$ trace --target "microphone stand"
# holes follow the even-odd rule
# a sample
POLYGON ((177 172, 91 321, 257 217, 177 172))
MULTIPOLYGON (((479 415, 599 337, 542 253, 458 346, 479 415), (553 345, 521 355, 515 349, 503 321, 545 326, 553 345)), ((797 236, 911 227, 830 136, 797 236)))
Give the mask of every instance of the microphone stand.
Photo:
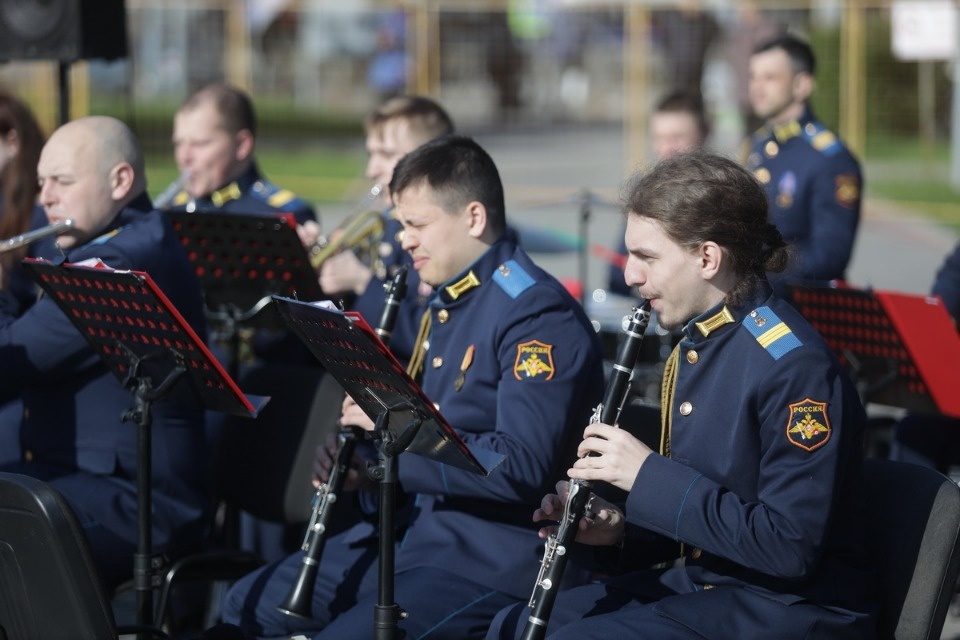
POLYGON ((580 195, 579 224, 579 230, 580 242, 578 248, 578 267, 580 283, 580 300, 581 306, 585 306, 588 285, 587 281, 588 273, 588 244, 589 222, 592 214, 591 207, 591 192, 587 189, 583 189, 580 195))

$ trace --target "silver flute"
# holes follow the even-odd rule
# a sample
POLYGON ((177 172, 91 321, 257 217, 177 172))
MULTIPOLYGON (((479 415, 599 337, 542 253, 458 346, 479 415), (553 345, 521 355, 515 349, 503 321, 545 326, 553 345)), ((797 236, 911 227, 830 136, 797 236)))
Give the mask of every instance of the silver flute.
POLYGON ((73 226, 73 220, 66 219, 16 236, 0 241, 0 254, 22 247, 51 235, 58 235, 73 226))

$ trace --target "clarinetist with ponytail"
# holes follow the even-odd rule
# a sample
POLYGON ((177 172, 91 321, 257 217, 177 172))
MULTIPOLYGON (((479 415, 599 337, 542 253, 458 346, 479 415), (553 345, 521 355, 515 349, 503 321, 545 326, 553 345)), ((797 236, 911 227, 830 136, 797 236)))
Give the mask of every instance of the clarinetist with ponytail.
MULTIPOLYGON (((570 463, 581 425, 602 397, 602 345, 580 306, 555 278, 538 268, 508 233, 502 184, 493 159, 470 138, 447 136, 428 142, 399 160, 389 187, 404 233, 402 243, 421 279, 436 290, 426 306, 409 372, 468 446, 500 453, 504 459, 484 477, 405 452, 398 457, 398 478, 412 508, 404 535, 396 540, 394 588, 396 605, 407 614, 397 625, 407 638, 468 638, 482 636, 496 612, 510 603, 525 601, 539 567, 531 562, 543 549, 529 511, 570 463)), ((276 609, 290 591, 302 563, 299 553, 239 580, 224 599, 224 622, 240 626, 249 637, 286 637, 303 634, 316 639, 369 640, 374 634, 374 605, 378 603, 378 546, 369 536, 371 525, 365 522, 328 539, 318 569, 309 620, 285 615, 276 609)), ((372 429, 372 421, 348 402, 341 422, 372 429)), ((357 491, 362 503, 376 503, 367 489, 357 491)))
MULTIPOLYGON (((652 307, 663 327, 683 327, 683 337, 665 366, 662 394, 662 435, 654 449, 614 424, 594 423, 585 427, 576 462, 566 472, 572 480, 609 484, 628 493, 623 506, 595 497, 578 530, 577 541, 606 548, 619 559, 615 573, 605 580, 559 593, 543 636, 552 640, 664 639, 825 638, 874 638, 876 605, 863 552, 865 531, 858 516, 864 411, 855 388, 820 336, 793 307, 773 294, 765 272, 783 270, 789 255, 779 232, 769 222, 764 190, 751 174, 729 159, 707 154, 685 154, 665 160, 629 183, 626 193, 628 260, 624 278, 652 307), (670 542, 675 562, 658 567, 635 561, 651 544, 670 542)), ((487 639, 522 638, 531 609, 518 604, 499 613, 488 633, 487 639)), ((533 519, 557 520, 565 502, 566 481, 544 498, 533 519)), ((546 526, 539 534, 546 538, 555 528, 546 526)))

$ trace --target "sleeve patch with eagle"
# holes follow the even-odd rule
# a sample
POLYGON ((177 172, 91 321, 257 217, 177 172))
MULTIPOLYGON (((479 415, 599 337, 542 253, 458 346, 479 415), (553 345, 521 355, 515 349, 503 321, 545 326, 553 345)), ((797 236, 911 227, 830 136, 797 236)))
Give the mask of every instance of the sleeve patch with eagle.
POLYGON ((517 355, 514 367, 514 375, 519 380, 531 379, 543 377, 545 381, 553 378, 555 372, 552 354, 553 346, 536 340, 520 343, 517 347, 517 355))
POLYGON ((827 412, 827 403, 814 401, 808 398, 796 403, 788 404, 789 415, 786 430, 787 439, 793 444, 808 451, 812 451, 824 445, 831 437, 831 428, 827 412))

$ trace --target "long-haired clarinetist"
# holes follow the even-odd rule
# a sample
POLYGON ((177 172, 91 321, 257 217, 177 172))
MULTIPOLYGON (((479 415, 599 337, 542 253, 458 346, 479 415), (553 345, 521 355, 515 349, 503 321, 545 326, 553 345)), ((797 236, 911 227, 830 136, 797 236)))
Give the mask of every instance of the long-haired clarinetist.
MULTIPOLYGON (((791 305, 773 294, 765 272, 784 268, 788 257, 781 234, 768 222, 766 198, 758 181, 742 167, 721 156, 686 154, 663 161, 629 185, 625 280, 650 302, 664 327, 683 327, 683 337, 666 365, 662 397, 663 430, 658 452, 623 429, 600 423, 587 426, 569 477, 610 484, 629 493, 623 506, 594 499, 592 517, 581 520, 580 542, 608 547, 618 558, 615 575, 606 580, 559 593, 545 636, 551 640, 630 638, 672 639, 717 638, 873 638, 876 606, 865 553, 863 522, 858 519, 864 412, 856 389, 818 333, 791 305), (652 568, 651 557, 633 563, 630 556, 648 550, 655 540, 673 547, 668 568, 652 568)), ((526 618, 525 606, 501 611, 487 638, 517 638, 526 618)), ((555 520, 563 496, 547 495, 534 518, 555 520)))

